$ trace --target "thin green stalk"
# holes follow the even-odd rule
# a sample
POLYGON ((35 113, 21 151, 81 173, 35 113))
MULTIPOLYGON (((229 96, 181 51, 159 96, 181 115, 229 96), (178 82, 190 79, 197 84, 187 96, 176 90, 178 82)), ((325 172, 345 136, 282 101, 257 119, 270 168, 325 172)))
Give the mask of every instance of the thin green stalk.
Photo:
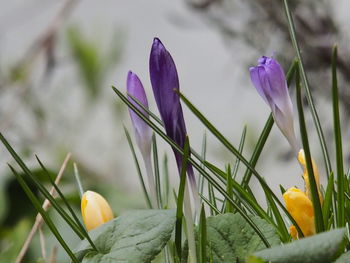
POLYGON ((67 253, 73 262, 77 263, 79 262, 77 258, 75 256, 73 252, 64 240, 55 226, 55 225, 50 218, 48 214, 42 207, 39 201, 26 183, 22 176, 18 174, 16 170, 10 165, 8 163, 8 165, 13 173, 16 177, 17 180, 28 197, 37 211, 38 211, 47 225, 58 241, 67 253))
POLYGON ((83 240, 84 236, 81 230, 77 225, 70 217, 67 213, 58 203, 47 190, 38 180, 32 173, 12 147, 8 142, 4 136, 0 132, 0 139, 9 152, 21 168, 26 176, 27 176, 39 190, 43 195, 45 198, 49 200, 52 205, 72 229, 79 237, 83 240))
POLYGON ((145 107, 143 103, 140 102, 137 98, 132 95, 131 95, 128 93, 127 95, 139 106, 146 112, 157 122, 162 126, 163 126, 163 123, 161 119, 159 118, 152 112, 146 107, 145 107))
MULTIPOLYGON (((227 170, 227 190, 226 190, 229 196, 233 199, 233 182, 232 184, 233 179, 231 173, 231 167, 232 166, 228 165, 227 170)), ((233 213, 233 208, 231 204, 225 200, 226 208, 226 213, 233 213)))
MULTIPOLYGON (((206 158, 206 143, 207 145, 206 133, 204 132, 202 140, 202 145, 201 156, 202 160, 205 160, 206 158)), ((204 178, 201 176, 199 176, 198 191, 199 193, 203 194, 204 188, 204 178)), ((203 162, 202 164, 202 168, 205 169, 203 162)))
MULTIPOLYGON (((208 192, 209 200, 214 206, 216 208, 218 207, 216 201, 215 194, 214 190, 213 185, 211 185, 208 181, 208 192)), ((211 208, 210 211, 210 215, 213 216, 213 215, 217 215, 216 211, 211 208)))
POLYGON ((189 154, 189 141, 187 135, 186 137, 184 147, 184 156, 182 160, 182 163, 180 177, 180 183, 177 198, 176 222, 175 233, 175 244, 178 257, 181 258, 182 250, 182 232, 183 210, 183 206, 185 189, 186 179, 186 171, 189 154))
POLYGON ((168 161, 167 156, 168 155, 164 154, 163 161, 163 192, 164 208, 167 209, 169 205, 169 197, 170 187, 169 178, 168 161))
POLYGON ((78 168, 76 163, 74 161, 73 165, 74 169, 74 174, 78 188, 80 197, 81 199, 82 197, 84 193, 84 192, 80 176, 78 168))
MULTIPOLYGON (((328 226, 329 218, 331 214, 332 210, 332 199, 334 191, 334 175, 332 172, 331 174, 329 177, 329 178, 326 191, 325 196, 324 202, 322 208, 324 223, 325 226, 328 226)), ((328 231, 328 228, 327 229, 328 231)))
POLYGON ((208 204, 209 207, 217 213, 215 214, 221 214, 221 213, 214 204, 211 203, 210 200, 209 200, 203 195, 199 193, 199 195, 203 201, 207 204, 208 204))
POLYGON ((161 189, 161 184, 160 177, 159 168, 158 151, 156 138, 154 134, 152 136, 153 160, 154 168, 155 181, 155 185, 157 200, 158 208, 162 208, 163 207, 163 203, 161 189))
MULTIPOLYGON (((226 192, 206 171, 201 168, 201 165, 196 162, 189 156, 188 160, 193 166, 196 169, 208 180, 208 183, 211 183, 227 200, 233 204, 236 209, 254 230, 262 240, 266 247, 271 247, 268 241, 257 225, 253 222, 249 216, 245 214, 243 210, 228 196, 226 192)), ((181 154, 183 154, 183 150, 156 125, 152 122, 134 105, 123 95, 124 94, 114 87, 111 87, 114 91, 123 102, 130 108, 144 121, 174 149, 181 154)), ((300 229, 294 219, 289 215, 292 222, 297 227, 295 228, 300 229)), ((285 209, 287 215, 290 213, 285 209)), ((303 235, 300 230, 300 237, 303 235)), ((244 163, 247 163, 246 159, 244 163)))
POLYGON ((207 254, 206 250, 207 244, 207 233, 206 218, 204 206, 202 203, 201 214, 200 212, 199 231, 199 262, 202 263, 207 263, 207 254))
MULTIPOLYGON (((242 155, 243 151, 243 150, 245 142, 247 130, 247 126, 245 125, 243 129, 239 145, 238 150, 242 155)), ((232 173, 233 178, 235 179, 237 175, 239 168, 240 161, 237 157, 236 159, 232 173)))
MULTIPOLYGON (((244 189, 243 188, 237 181, 232 178, 231 184, 233 189, 235 190, 235 194, 237 198, 252 214, 256 214, 267 221, 268 222, 272 225, 277 228, 277 227, 273 221, 266 213, 264 210, 254 198, 244 189), (251 209, 253 210, 252 212, 251 209)), ((206 164, 209 170, 213 173, 219 176, 223 179, 227 180, 226 173, 214 165, 207 162, 206 163, 206 164)))
POLYGON ((339 100, 337 78, 337 46, 334 46, 332 56, 332 88, 333 110, 334 133, 335 139, 336 160, 337 178, 337 212, 338 210, 337 217, 337 227, 341 227, 345 226, 345 202, 344 198, 345 186, 344 172, 343 161, 342 138, 341 133, 340 117, 339 110, 339 100))
POLYGON ((142 189, 145 196, 146 202, 149 208, 156 208, 152 206, 151 200, 149 196, 148 192, 146 188, 142 174, 138 160, 136 154, 131 138, 129 133, 125 126, 124 127, 124 131, 133 157, 137 171, 138 176, 141 183, 142 189))
POLYGON ((264 190, 267 201, 267 202, 276 220, 279 232, 281 239, 283 242, 284 243, 288 242, 290 239, 290 235, 287 229, 286 225, 280 212, 270 193, 264 190))
POLYGON ((305 72, 302 58, 298 42, 296 37, 295 28, 292 16, 288 4, 288 0, 283 0, 284 6, 285 11, 288 23, 288 26, 292 43, 296 52, 301 76, 304 86, 306 93, 306 97, 310 106, 311 112, 317 132, 319 139, 323 155, 328 178, 332 170, 328 151, 323 132, 319 119, 317 111, 315 107, 308 80, 305 72))
POLYGON ((297 105, 299 116, 300 131, 302 142, 303 148, 305 153, 305 157, 308 177, 310 185, 312 203, 314 208, 315 220, 315 224, 317 233, 324 231, 324 227, 321 203, 319 198, 318 189, 313 169, 310 151, 309 146, 307 131, 303 110, 301 92, 299 72, 297 71, 296 77, 297 105))
POLYGON ((37 155, 35 155, 38 162, 41 167, 48 178, 50 182, 64 203, 68 209, 74 220, 80 229, 84 236, 87 240, 93 249, 93 250, 98 251, 97 247, 95 245, 91 239, 88 233, 81 222, 78 218, 74 211, 67 200, 64 195, 61 191, 57 185, 51 177, 48 171, 41 161, 37 155))

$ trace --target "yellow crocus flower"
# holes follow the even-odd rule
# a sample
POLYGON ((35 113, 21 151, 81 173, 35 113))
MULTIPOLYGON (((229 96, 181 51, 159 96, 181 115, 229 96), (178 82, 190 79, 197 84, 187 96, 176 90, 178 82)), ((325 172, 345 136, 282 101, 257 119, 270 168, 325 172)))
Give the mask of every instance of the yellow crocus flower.
POLYGON ((109 205, 107 201, 99 194, 95 192, 91 191, 86 191, 83 195, 81 201, 81 210, 84 223, 87 230, 89 231, 96 228, 105 223, 113 219, 114 217, 112 210, 109 205))
MULTIPOLYGON (((302 149, 301 149, 298 154, 298 159, 299 163, 303 166, 304 174, 303 172, 303 177, 305 184, 305 192, 306 194, 309 198, 311 201, 311 194, 309 177, 307 171, 305 156, 304 150, 302 149)), ((316 183, 320 201, 322 206, 323 201, 323 197, 320 190, 319 173, 317 166, 314 160, 312 158, 312 163, 313 171, 316 183)))
MULTIPOLYGON (((284 200, 288 211, 297 223, 303 232, 304 236, 309 236, 315 234, 315 230, 314 213, 313 206, 311 201, 305 193, 299 189, 292 187, 286 191, 283 195, 284 200)), ((290 231, 291 235, 295 240, 297 237, 297 232, 295 226, 291 226, 290 231)))

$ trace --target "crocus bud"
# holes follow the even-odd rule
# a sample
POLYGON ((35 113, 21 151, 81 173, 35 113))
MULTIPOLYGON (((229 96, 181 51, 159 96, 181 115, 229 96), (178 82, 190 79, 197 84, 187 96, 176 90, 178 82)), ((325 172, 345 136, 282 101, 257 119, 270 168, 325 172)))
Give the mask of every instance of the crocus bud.
MULTIPOLYGON (((305 154, 303 149, 301 149, 298 154, 298 159, 299 163, 303 166, 303 177, 305 184, 305 192, 306 194, 309 198, 311 201, 311 196, 310 183, 306 165, 305 154)), ((314 174, 315 179, 317 187, 319 198, 322 205, 323 202, 323 198, 322 194, 320 190, 319 173, 317 166, 314 160, 312 159, 313 174, 314 174)))
MULTIPOLYGON (((129 108, 129 111, 135 134, 137 144, 140 150, 145 164, 151 196, 151 201, 153 209, 157 206, 157 198, 155 184, 153 176, 153 172, 151 154, 151 146, 152 130, 133 110, 129 108)), ((131 103, 136 107, 149 119, 149 113, 146 111, 131 98, 130 95, 136 99, 148 110, 148 102, 145 91, 141 82, 137 75, 129 71, 127 78, 127 86, 128 98, 131 103)))
MULTIPOLYGON (((176 91, 179 90, 179 80, 175 64, 170 54, 159 39, 155 38, 152 46, 149 65, 150 69, 150 77, 154 95, 160 115, 164 125, 167 135, 173 140, 182 148, 184 147, 185 139, 187 133, 182 108, 180 102, 180 98, 176 91)), ((181 170, 182 158, 181 154, 174 150, 174 152, 177 164, 179 170, 181 170)), ((192 166, 190 164, 187 169, 191 183, 195 184, 192 166)))
MULTIPOLYGON (((285 202, 288 211, 297 223, 303 232, 304 236, 309 236, 315 234, 315 230, 314 213, 313 206, 311 201, 304 192, 296 188, 292 187, 283 194, 283 198, 285 202)), ((292 237, 295 238, 297 237, 296 229, 293 225, 290 230, 292 237)))
MULTIPOLYGON (((151 139, 152 133, 151 129, 133 110, 129 108, 129 112, 133 126, 137 143, 139 147, 144 158, 151 153, 151 139)), ((137 75, 130 71, 129 72, 127 78, 127 89, 128 95, 130 95, 137 99, 144 107, 148 109, 148 103, 145 91, 143 86, 140 80, 137 75)), ((134 106, 138 108, 145 116, 149 117, 147 112, 143 109, 129 96, 128 97, 129 101, 134 104, 134 106)))
POLYGON ((113 219, 114 217, 113 213, 107 201, 99 194, 95 192, 91 191, 86 191, 83 195, 81 201, 81 210, 84 223, 87 230, 89 231, 96 228, 105 223, 113 219))
POLYGON ((275 122, 288 141, 296 155, 298 148, 294 130, 293 115, 293 109, 284 72, 281 66, 275 59, 263 56, 258 61, 258 65, 249 69, 251 80, 256 89, 260 95, 270 107, 274 118, 275 122))

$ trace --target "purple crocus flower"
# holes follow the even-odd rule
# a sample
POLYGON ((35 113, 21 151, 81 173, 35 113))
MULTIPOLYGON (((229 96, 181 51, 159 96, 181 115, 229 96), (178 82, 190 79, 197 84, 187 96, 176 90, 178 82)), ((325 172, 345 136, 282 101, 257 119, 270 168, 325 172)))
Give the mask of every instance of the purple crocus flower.
POLYGON ((288 89, 284 71, 278 62, 274 59, 269 57, 263 56, 258 61, 258 65, 249 69, 251 80, 260 95, 270 107, 276 124, 287 139, 296 155, 298 151, 298 147, 294 131, 293 116, 293 108, 288 89))
MULTIPOLYGON (((145 164, 148 180, 149 186, 151 193, 151 201, 154 208, 157 206, 156 200, 157 200, 156 194, 155 185, 153 174, 151 154, 151 150, 152 130, 133 110, 129 108, 129 112, 134 130, 137 144, 140 150, 145 164)), ((148 113, 130 97, 130 95, 139 101, 144 107, 148 109, 148 102, 144 88, 140 80, 137 75, 130 71, 129 70, 127 78, 127 86, 128 98, 130 102, 142 112, 145 116, 149 117, 148 113)))
MULTIPOLYGON (((175 64, 170 54, 159 39, 155 38, 152 46, 149 65, 150 69, 150 77, 154 95, 167 135, 177 143, 180 147, 184 148, 185 138, 187 133, 185 124, 179 95, 175 92, 179 89, 179 80, 175 64)), ((182 155, 173 148, 179 172, 181 169, 182 155)), ((194 173, 191 165, 189 165, 187 170, 192 186, 195 185, 194 173)))
MULTIPOLYGON (((151 151, 151 141, 152 133, 151 129, 133 110, 129 108, 129 113, 131 118, 135 133, 136 140, 139 147, 143 155, 149 155, 151 151)), ((148 113, 133 100, 129 95, 133 96, 135 98, 147 108, 148 108, 148 102, 144 88, 140 80, 137 75, 130 71, 129 70, 127 78, 127 87, 128 97, 129 101, 133 103, 135 107, 137 107, 144 115, 148 117, 148 113)))

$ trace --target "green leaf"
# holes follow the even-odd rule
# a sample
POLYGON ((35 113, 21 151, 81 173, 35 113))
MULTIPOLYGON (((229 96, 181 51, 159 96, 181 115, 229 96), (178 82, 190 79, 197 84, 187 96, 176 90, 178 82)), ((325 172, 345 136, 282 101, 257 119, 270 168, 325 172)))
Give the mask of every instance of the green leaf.
POLYGON ((206 257, 207 253, 206 251, 207 235, 206 218, 204 206, 202 203, 201 214, 200 212, 199 231, 199 262, 204 263, 206 262, 206 257))
POLYGON ((183 213, 184 195, 185 191, 186 177, 187 163, 189 155, 189 139, 187 135, 185 139, 184 150, 184 155, 181 166, 180 181, 180 183, 177 198, 176 222, 175 233, 175 244, 179 258, 181 258, 182 240, 181 235, 182 237, 182 229, 183 213))
POLYGON ((309 104, 311 113, 316 129, 319 139, 323 155, 327 173, 327 179, 330 174, 332 170, 331 164, 327 147, 324 134, 322 129, 316 108, 313 99, 309 85, 308 79, 304 68, 304 64, 302 59, 301 52, 297 39, 292 15, 289 7, 288 0, 283 0, 283 3, 285 11, 288 24, 288 27, 293 46, 296 52, 297 58, 299 62, 298 64, 304 86, 306 93, 306 97, 309 104))
POLYGON ((175 214, 175 210, 134 210, 126 213, 89 232, 90 236, 97 248, 99 252, 91 251, 91 247, 85 239, 76 250, 76 254, 84 263, 93 262, 132 262, 136 263, 140 262, 150 262, 159 254, 170 238, 174 228, 176 218, 175 214))
POLYGON ((329 178, 326 190, 324 201, 322 208, 323 213, 324 225, 327 227, 329 224, 329 219, 333 212, 332 205, 332 199, 334 191, 334 176, 333 172, 332 172, 329 177, 329 178))
POLYGON ((343 158, 342 141, 340 120, 339 107, 339 99, 337 79, 337 48, 338 47, 334 46, 332 56, 332 85, 333 115, 334 131, 336 160, 337 182, 337 223, 339 228, 345 226, 345 198, 344 194, 345 190, 345 183, 343 162, 343 158))
MULTIPOLYGON (((244 262, 244 259, 250 254, 254 252, 265 248, 266 247, 260 238, 242 216, 237 213, 235 214, 229 213, 212 217, 208 217, 206 221, 207 225, 207 260, 211 255, 213 263, 218 262, 244 262)), ((274 228, 264 220, 254 216, 250 217, 263 233, 271 245, 276 245, 280 244, 280 240, 274 228)))
POLYGON ((312 236, 313 237, 304 238, 282 246, 278 246, 257 252, 246 260, 247 263, 260 262, 297 263, 301 262, 306 263, 327 263, 332 262, 339 257, 339 255, 343 252, 347 242, 346 235, 346 229, 342 228, 312 236))
POLYGON ((299 118, 300 133, 303 147, 305 154, 306 168, 310 185, 311 199, 314 208, 315 220, 316 232, 318 233, 325 230, 324 226, 322 210, 320 198, 318 192, 318 187, 316 181, 312 164, 312 160, 311 155, 308 138, 308 134, 304 115, 302 101, 300 80, 299 71, 296 71, 296 88, 297 106, 299 118))
POLYGON ((135 166, 136 166, 137 172, 142 188, 145 198, 147 205, 150 208, 152 208, 151 200, 149 195, 146 189, 145 183, 143 177, 139 163, 130 135, 128 131, 124 125, 124 130, 129 146, 132 153, 133 158, 135 166))
POLYGON ((340 256, 334 263, 346 263, 350 262, 350 251, 349 251, 345 253, 340 256))

